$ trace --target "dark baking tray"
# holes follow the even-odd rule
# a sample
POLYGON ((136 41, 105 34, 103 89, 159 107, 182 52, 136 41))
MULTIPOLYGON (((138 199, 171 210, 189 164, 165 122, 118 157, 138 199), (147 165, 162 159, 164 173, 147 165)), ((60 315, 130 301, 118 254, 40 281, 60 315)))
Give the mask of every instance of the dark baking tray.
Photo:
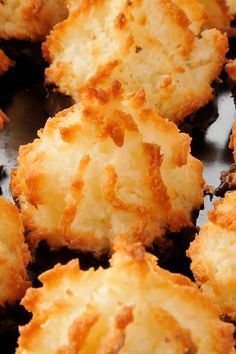
MULTIPOLYGON (((43 127, 48 116, 70 105, 70 100, 66 97, 56 94, 52 89, 44 88, 44 72, 45 64, 40 55, 40 44, 32 45, 21 42, 0 42, 0 47, 4 48, 6 52, 17 64, 0 78, 0 107, 9 117, 10 121, 0 133, 0 165, 4 166, 0 183, 2 194, 8 199, 12 200, 9 185, 11 169, 17 164, 16 159, 19 146, 32 141, 37 136, 37 130, 43 127)), ((193 132, 192 153, 204 163, 204 176, 207 184, 217 187, 219 183, 220 171, 228 169, 233 160, 232 153, 228 147, 232 125, 236 115, 234 102, 227 77, 224 73, 216 86, 217 96, 215 100, 219 115, 217 120, 204 132, 198 129, 193 132)), ((17 308, 0 312, 0 353, 13 353, 16 341, 17 333, 16 328, 18 324, 23 324, 28 318, 22 309, 17 308), (1 322, 9 320, 10 327, 1 331, 1 322)), ((35 273, 39 273, 56 262, 61 261, 65 262, 75 255, 66 251, 62 254, 54 254, 53 262, 45 245, 41 246, 41 252, 45 252, 46 256, 38 255, 38 269, 35 273)), ((204 209, 200 211, 197 221, 197 225, 202 225, 207 219, 207 211, 212 208, 212 202, 217 198, 206 195, 204 209)), ((82 265, 86 268, 90 266, 107 265, 107 259, 97 260, 88 255, 82 255, 82 265)), ((179 258, 177 267, 174 262, 169 268, 173 271, 181 271, 186 265, 186 260, 183 259, 184 266, 179 265, 179 258)), ((229 56, 233 56, 236 43, 232 40, 229 56)), ((182 272, 188 275, 188 270, 182 272)), ((209 115, 216 113, 209 111, 209 115)), ((205 115, 207 111, 199 114, 205 115)), ((33 266, 31 272, 35 271, 33 266)))

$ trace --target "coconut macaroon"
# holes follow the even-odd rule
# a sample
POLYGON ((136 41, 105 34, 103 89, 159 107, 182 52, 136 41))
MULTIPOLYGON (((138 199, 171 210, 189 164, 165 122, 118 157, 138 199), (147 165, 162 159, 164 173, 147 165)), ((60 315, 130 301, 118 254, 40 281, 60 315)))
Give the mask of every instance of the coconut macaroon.
POLYGON ((7 39, 13 39, 39 41, 45 38, 54 25, 65 18, 67 15, 67 10, 65 6, 65 0, 4 0, 0 2, 0 38, 7 39))
POLYGON ((56 84, 60 91, 78 101, 82 92, 95 85, 99 88, 106 88, 115 79, 119 79, 127 93, 133 92, 141 87, 145 89, 148 105, 156 112, 178 123, 183 121, 185 117, 203 106, 213 98, 212 81, 218 77, 224 63, 228 45, 227 38, 216 29, 206 30, 199 35, 195 35, 189 28, 190 23, 184 12, 174 3, 169 0, 152 0, 136 1, 117 0, 112 2, 105 0, 101 2, 96 1, 82 0, 77 7, 71 6, 69 18, 58 24, 48 37, 43 46, 44 57, 52 64, 46 70, 46 78, 48 83, 56 84))
POLYGON ((180 353, 219 354, 234 353, 233 326, 220 320, 218 308, 213 305, 194 285, 189 279, 181 275, 174 274, 160 268, 156 263, 156 258, 150 254, 145 252, 140 244, 130 244, 123 238, 117 238, 116 243, 116 251, 111 260, 111 267, 107 269, 100 268, 95 271, 93 267, 86 271, 80 270, 78 260, 74 260, 63 266, 59 264, 39 277, 43 285, 41 288, 28 290, 22 302, 26 309, 33 314, 32 320, 25 326, 20 328, 19 346, 15 354, 40 353, 50 354, 75 353, 140 353, 153 354, 180 353))
POLYGON ((195 277, 202 289, 215 303, 219 305, 222 313, 229 316, 235 320, 236 318, 236 275, 235 271, 236 267, 235 253, 236 249, 236 191, 226 193, 225 197, 215 203, 215 209, 209 212, 209 220, 207 224, 202 227, 202 234, 198 235, 191 245, 188 254, 192 261, 191 268, 195 277))
POLYGON ((173 123, 163 119, 145 105, 145 94, 143 90, 139 90, 127 100, 122 99, 122 94, 119 82, 114 82, 109 91, 91 89, 88 94, 80 103, 48 120, 44 129, 39 132, 39 138, 32 143, 20 148, 18 160, 19 165, 13 173, 11 183, 12 193, 17 200, 22 213, 25 226, 29 232, 27 237, 31 243, 35 244, 42 239, 46 239, 52 248, 67 245, 71 248, 100 254, 109 250, 114 237, 119 234, 129 233, 132 240, 140 240, 147 247, 157 238, 165 234, 167 230, 177 232, 185 227, 192 226, 191 212, 195 209, 199 209, 203 202, 203 192, 202 163, 190 155, 190 136, 181 134, 173 123))
POLYGON ((0 198, 0 280, 1 278, 0 287, 0 306, 4 306, 6 303, 11 304, 20 299, 24 296, 26 289, 31 285, 27 275, 26 268, 30 260, 30 254, 27 246, 24 242, 23 227, 21 218, 17 208, 13 204, 1 197, 0 198))

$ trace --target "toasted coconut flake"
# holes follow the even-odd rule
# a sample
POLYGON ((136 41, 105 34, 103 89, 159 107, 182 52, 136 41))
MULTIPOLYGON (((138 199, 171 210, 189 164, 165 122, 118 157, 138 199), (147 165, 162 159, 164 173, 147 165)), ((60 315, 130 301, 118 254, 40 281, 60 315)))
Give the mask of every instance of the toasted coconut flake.
POLYGON ((170 273, 157 266, 155 257, 145 252, 140 244, 131 244, 123 238, 117 238, 116 243, 116 251, 111 260, 111 267, 107 269, 100 268, 96 271, 92 268, 87 271, 80 271, 78 262, 74 260, 63 266, 59 264, 52 269, 41 275, 40 279, 43 284, 42 288, 28 290, 26 295, 22 302, 26 309, 32 313, 33 317, 29 324, 20 328, 19 346, 16 353, 43 353, 47 354, 56 353, 64 354, 73 352, 106 354, 111 353, 141 353, 151 354, 182 353, 217 354, 234 353, 233 326, 220 320, 218 310, 194 285, 190 280, 180 275, 170 273))
POLYGON ((11 66, 13 65, 13 62, 6 56, 4 52, 0 49, 0 75, 4 74, 10 67, 11 66))
POLYGON ((221 30, 226 31, 230 29, 230 23, 232 19, 229 10, 226 0, 198 0, 204 7, 206 11, 208 16, 207 21, 207 27, 215 27, 221 30))
MULTIPOLYGON (((185 117, 203 106, 213 98, 211 83, 219 74, 224 63, 228 45, 226 36, 215 29, 207 30, 196 35, 189 29, 190 23, 183 10, 174 3, 168 0, 149 0, 128 2, 124 0, 118 0, 114 3, 107 0, 101 2, 84 0, 76 6, 72 0, 68 19, 57 25, 47 39, 43 46, 44 57, 52 64, 46 70, 47 82, 56 84, 61 92, 71 96, 77 102, 82 93, 95 85, 100 88, 107 88, 114 79, 119 80, 127 93, 135 91, 141 87, 145 89, 148 105, 158 113, 176 122, 181 122, 185 117)), ((193 25, 197 33, 199 25, 196 21, 193 25)), ((188 11, 193 14, 192 7, 188 11)))
POLYGON ((226 0, 172 0, 182 9, 183 9, 190 21, 189 27, 195 34, 199 34, 204 28, 216 28, 220 30, 229 32, 231 29, 231 23, 232 17, 226 2, 226 0))
POLYGON ((65 18, 66 18, 67 12, 65 5, 65 0, 5 0, 0 2, 0 38, 7 39, 13 39, 39 41, 45 38, 54 25, 65 18))
POLYGON ((31 285, 27 275, 26 268, 30 260, 30 255, 27 246, 24 242, 23 227, 20 215, 17 209, 13 204, 1 197, 0 198, 0 280, 1 278, 0 287, 0 306, 3 306, 7 303, 11 304, 20 299, 24 296, 26 289, 31 285))
POLYGON ((203 201, 202 163, 190 155, 190 139, 188 135, 179 132, 174 124, 162 118, 146 107, 144 90, 139 91, 123 101, 119 82, 114 82, 108 91, 90 89, 88 94, 80 103, 48 120, 44 129, 39 132, 39 138, 32 143, 21 147, 18 159, 19 165, 12 175, 11 187, 14 196, 19 203, 30 242, 35 246, 42 239, 46 239, 51 247, 59 247, 66 245, 71 248, 101 254, 109 250, 116 235, 129 233, 132 240, 139 240, 148 247, 157 238, 163 236, 167 230, 177 232, 184 228, 192 225, 191 212, 201 206, 203 201))

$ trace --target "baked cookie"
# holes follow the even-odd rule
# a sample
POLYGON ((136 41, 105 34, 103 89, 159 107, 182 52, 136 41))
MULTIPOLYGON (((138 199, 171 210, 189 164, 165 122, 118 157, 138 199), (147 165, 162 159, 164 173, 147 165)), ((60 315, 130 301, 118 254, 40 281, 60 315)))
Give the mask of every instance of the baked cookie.
POLYGON ((81 102, 49 119, 44 129, 39 132, 39 138, 32 143, 21 147, 18 158, 19 166, 13 171, 11 183, 12 192, 17 201, 22 213, 28 239, 34 245, 44 238, 53 249, 66 245, 70 248, 94 252, 97 256, 110 250, 115 235, 128 233, 133 241, 139 240, 146 246, 150 246, 156 238, 162 237, 168 231, 178 232, 187 227, 192 226, 192 211, 200 208, 203 202, 203 191, 202 163, 189 154, 191 138, 187 135, 179 132, 175 125, 159 116, 146 106, 144 90, 139 90, 128 98, 123 97, 122 88, 116 80, 108 91, 91 89, 81 102))
POLYGON ((103 89, 109 87, 110 83, 116 79, 120 81, 126 93, 134 92, 141 87, 145 89, 148 106, 158 113, 177 123, 183 122, 184 118, 210 101, 214 97, 211 85, 220 73, 225 60, 225 56, 228 47, 226 35, 221 34, 217 29, 206 30, 196 35, 190 29, 190 22, 183 10, 170 0, 153 0, 137 1, 116 0, 112 2, 106 0, 102 2, 85 0, 80 2, 76 7, 71 0, 70 15, 66 20, 57 25, 48 37, 43 46, 43 52, 46 59, 51 64, 46 70, 46 79, 48 83, 56 84, 61 92, 72 97, 76 101, 80 100, 81 94, 93 86, 103 89))
POLYGON ((32 320, 25 326, 20 328, 19 346, 15 354, 39 353, 52 354, 79 353, 95 353, 99 354, 112 353, 162 354, 171 353, 225 354, 234 353, 233 325, 222 322, 219 318, 219 311, 194 285, 188 278, 162 269, 156 264, 156 258, 150 254, 146 253, 140 244, 131 245, 123 239, 118 239, 115 244, 116 251, 111 260, 111 267, 107 269, 100 268, 95 271, 92 267, 87 271, 80 270, 78 261, 74 260, 63 266, 59 264, 39 277, 43 287, 36 289, 29 289, 22 303, 33 315, 32 320))

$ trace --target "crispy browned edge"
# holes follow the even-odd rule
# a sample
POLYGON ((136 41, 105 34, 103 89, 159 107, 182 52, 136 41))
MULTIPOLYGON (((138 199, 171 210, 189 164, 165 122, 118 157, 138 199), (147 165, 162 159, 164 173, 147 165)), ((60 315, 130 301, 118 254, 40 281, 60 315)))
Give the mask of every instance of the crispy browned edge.
POLYGON ((226 0, 215 0, 219 6, 219 7, 221 10, 222 16, 220 20, 221 20, 221 26, 223 26, 218 28, 224 31, 230 30, 231 25, 232 17, 229 13, 229 8, 226 0))

